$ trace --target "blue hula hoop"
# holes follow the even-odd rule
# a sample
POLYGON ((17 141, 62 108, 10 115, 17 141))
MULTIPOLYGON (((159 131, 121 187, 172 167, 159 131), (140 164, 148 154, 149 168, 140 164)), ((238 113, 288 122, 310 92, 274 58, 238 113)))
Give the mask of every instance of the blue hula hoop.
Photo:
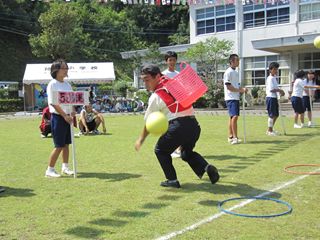
POLYGON ((288 203, 284 201, 277 199, 265 197, 238 197, 236 198, 230 198, 222 201, 218 203, 218 206, 220 210, 226 213, 237 216, 253 218, 269 218, 276 217, 284 215, 289 214, 293 211, 292 206, 288 203), (222 207, 223 204, 230 201, 238 200, 242 200, 244 199, 248 199, 263 200, 267 200, 276 202, 284 205, 288 207, 288 209, 287 211, 276 214, 264 215, 256 215, 246 214, 242 214, 227 210, 222 207))

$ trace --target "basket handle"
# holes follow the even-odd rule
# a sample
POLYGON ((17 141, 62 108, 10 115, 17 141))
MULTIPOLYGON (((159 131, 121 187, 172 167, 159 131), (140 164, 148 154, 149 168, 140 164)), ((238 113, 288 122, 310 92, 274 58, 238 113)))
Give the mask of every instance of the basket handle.
POLYGON ((180 63, 180 68, 181 70, 186 68, 190 65, 188 63, 183 61, 183 62, 180 63), (185 66, 185 67, 182 66, 186 65, 185 66))

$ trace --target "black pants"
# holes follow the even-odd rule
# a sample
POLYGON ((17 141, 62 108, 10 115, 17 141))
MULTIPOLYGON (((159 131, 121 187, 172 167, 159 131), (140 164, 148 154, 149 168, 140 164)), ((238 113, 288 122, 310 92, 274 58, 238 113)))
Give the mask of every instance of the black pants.
POLYGON ((181 156, 183 160, 187 162, 197 176, 201 178, 205 171, 205 167, 209 164, 199 153, 192 151, 196 143, 199 138, 201 130, 199 125, 197 121, 194 116, 191 117, 183 117, 172 120, 169 123, 169 129, 165 134, 160 137, 155 147, 155 153, 166 177, 169 180, 173 180, 177 179, 176 172, 174 167, 172 163, 172 159, 171 154, 177 147, 181 146, 181 156))

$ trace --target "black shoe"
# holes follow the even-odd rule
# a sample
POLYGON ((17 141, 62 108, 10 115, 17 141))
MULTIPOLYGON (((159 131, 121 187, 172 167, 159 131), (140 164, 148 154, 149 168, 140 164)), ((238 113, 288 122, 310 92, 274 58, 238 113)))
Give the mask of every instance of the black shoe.
POLYGON ((0 186, 0 193, 5 191, 5 188, 4 188, 0 186))
POLYGON ((217 168, 212 165, 210 165, 208 166, 206 171, 209 177, 212 184, 214 184, 218 181, 220 177, 217 168))
POLYGON ((177 180, 167 180, 163 182, 161 182, 160 186, 167 187, 179 188, 181 187, 179 181, 177 180))

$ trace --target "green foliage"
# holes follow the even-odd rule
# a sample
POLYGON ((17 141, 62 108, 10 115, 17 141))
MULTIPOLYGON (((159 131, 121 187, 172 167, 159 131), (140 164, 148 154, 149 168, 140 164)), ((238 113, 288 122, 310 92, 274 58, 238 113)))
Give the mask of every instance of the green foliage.
POLYGON ((154 43, 149 46, 146 56, 144 58, 151 63, 156 64, 160 64, 158 63, 162 62, 162 56, 159 50, 159 44, 155 43, 154 43))
POLYGON ((212 83, 212 82, 208 84, 208 90, 206 94, 205 93, 205 97, 208 103, 208 107, 213 108, 221 107, 225 107, 224 92, 224 88, 223 81, 219 81, 212 83))
POLYGON ((169 45, 184 44, 190 43, 189 42, 189 23, 188 25, 182 16, 180 22, 178 26, 177 32, 172 35, 171 34, 168 38, 170 42, 169 45))
POLYGON ((253 98, 258 98, 258 93, 260 89, 260 87, 258 86, 254 86, 251 90, 251 94, 253 98))
POLYGON ((0 99, 0 112, 13 112, 22 111, 23 109, 23 103, 24 105, 23 99, 0 99))
POLYGON ((90 38, 89 34, 84 32, 81 26, 83 19, 83 9, 74 4, 51 3, 50 5, 50 9, 39 17, 39 22, 41 26, 41 33, 38 35, 31 35, 29 41, 34 55, 40 57, 51 57, 51 59, 63 58, 66 59, 71 59, 81 55, 85 56, 88 54, 87 47, 91 45, 93 41, 90 38))
POLYGON ((151 94, 147 91, 145 90, 140 90, 136 92, 136 97, 137 97, 142 101, 143 101, 146 106, 148 102, 148 100, 151 94))
POLYGON ((214 37, 210 38, 207 38, 205 42, 200 42, 189 48, 185 54, 185 56, 188 60, 192 62, 196 62, 198 70, 203 75, 206 82, 213 82, 217 80, 218 66, 227 62, 227 58, 230 54, 233 46, 232 42, 228 40, 220 40, 214 37))
POLYGON ((198 99, 193 105, 196 108, 208 108, 206 107, 213 108, 225 108, 224 91, 223 81, 218 81, 213 83, 211 82, 208 83, 208 90, 205 95, 198 99))

